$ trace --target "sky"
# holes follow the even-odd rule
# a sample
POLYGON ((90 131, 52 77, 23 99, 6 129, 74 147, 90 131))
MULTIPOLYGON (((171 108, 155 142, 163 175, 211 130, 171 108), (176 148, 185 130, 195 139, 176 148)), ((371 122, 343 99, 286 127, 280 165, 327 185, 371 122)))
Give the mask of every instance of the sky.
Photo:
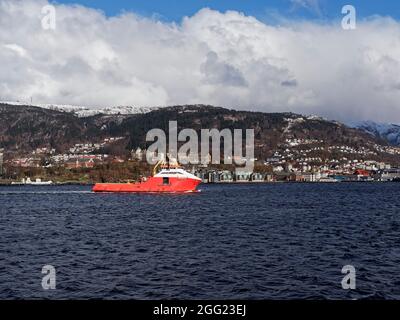
POLYGON ((307 115, 314 114, 346 122, 361 120, 400 123, 400 5, 393 1, 276 0, 266 1, 236 0, 193 1, 163 0, 145 1, 94 1, 0 0, 0 100, 105 107, 123 105, 146 106, 164 106, 180 104, 209 104, 237 109, 270 112, 290 111, 307 115), (356 28, 348 31, 342 27, 342 5, 352 3, 356 10, 356 28), (55 9, 55 28, 49 28, 49 12, 44 10, 51 3, 55 9))
POLYGON ((132 11, 144 16, 150 17, 155 16, 165 21, 174 21, 179 22, 185 16, 192 16, 201 9, 205 7, 224 12, 228 10, 235 10, 255 17, 262 20, 267 18, 274 13, 278 13, 284 16, 298 19, 302 18, 307 19, 333 19, 341 17, 341 9, 344 5, 351 4, 357 8, 359 17, 366 17, 378 14, 384 16, 400 17, 400 5, 394 0, 318 0, 293 0, 191 0, 115 0, 111 1, 107 0, 59 0, 55 3, 79 4, 99 9, 105 12, 106 16, 113 16, 119 14, 124 11, 132 11))

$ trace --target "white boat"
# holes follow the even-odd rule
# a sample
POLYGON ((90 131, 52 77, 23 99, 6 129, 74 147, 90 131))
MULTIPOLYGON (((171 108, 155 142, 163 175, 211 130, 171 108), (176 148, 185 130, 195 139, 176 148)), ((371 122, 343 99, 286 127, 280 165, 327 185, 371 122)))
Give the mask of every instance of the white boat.
POLYGON ((335 183, 339 182, 338 180, 331 177, 324 177, 320 179, 319 182, 326 183, 335 183))
POLYGON ((33 181, 29 178, 25 179, 24 177, 21 182, 13 182, 10 184, 15 185, 25 185, 42 186, 51 185, 54 183, 51 181, 43 181, 39 178, 38 178, 34 181, 33 181))

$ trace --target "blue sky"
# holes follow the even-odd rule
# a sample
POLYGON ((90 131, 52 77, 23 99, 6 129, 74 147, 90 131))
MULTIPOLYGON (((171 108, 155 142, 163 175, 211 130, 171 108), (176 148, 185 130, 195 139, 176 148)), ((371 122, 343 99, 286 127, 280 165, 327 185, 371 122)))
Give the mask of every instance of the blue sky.
POLYGON ((202 8, 207 7, 220 11, 235 10, 243 12, 247 15, 252 15, 262 20, 270 18, 273 16, 280 15, 286 18, 298 19, 323 20, 337 19, 341 17, 341 8, 347 4, 351 4, 355 6, 357 10, 357 17, 363 18, 375 15, 390 16, 400 19, 400 2, 393 0, 112 0, 57 0, 56 3, 80 4, 89 7, 103 10, 109 16, 116 15, 124 11, 132 11, 144 16, 156 16, 160 19, 166 21, 174 21, 178 22, 185 16, 191 16, 202 8))

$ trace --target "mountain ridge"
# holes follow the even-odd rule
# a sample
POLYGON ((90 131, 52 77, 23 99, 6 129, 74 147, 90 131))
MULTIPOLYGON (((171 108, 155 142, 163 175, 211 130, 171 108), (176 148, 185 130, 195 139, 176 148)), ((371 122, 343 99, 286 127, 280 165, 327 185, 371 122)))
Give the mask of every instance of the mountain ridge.
POLYGON ((350 123, 349 122, 349 126, 355 128, 359 129, 376 137, 384 139, 392 145, 396 146, 400 146, 400 125, 396 124, 388 123, 381 123, 368 120, 365 121, 361 121, 350 123))
MULTIPOLYGON (((163 129, 167 133, 169 121, 174 120, 178 122, 178 130, 185 128, 191 128, 199 133, 201 129, 254 129, 256 151, 256 157, 263 159, 271 156, 278 150, 284 150, 289 141, 319 141, 320 146, 347 146, 356 150, 371 150, 371 154, 375 154, 377 159, 387 159, 386 155, 381 156, 378 146, 387 146, 388 142, 380 137, 376 137, 362 130, 352 128, 336 121, 331 121, 315 116, 305 116, 289 112, 277 113, 268 113, 252 111, 241 111, 205 105, 184 105, 153 109, 149 112, 132 114, 98 114, 82 117, 70 112, 64 112, 35 106, 21 105, 0 104, 0 147, 5 148, 8 152, 21 153, 29 153, 39 147, 46 147, 53 148, 60 153, 67 152, 72 145, 79 143, 96 143, 108 137, 124 137, 119 143, 118 152, 127 154, 130 150, 140 147, 145 150, 149 145, 145 139, 148 131, 155 128, 163 129)), ((326 152, 315 152, 320 157, 326 156, 326 152)), ((301 153, 301 146, 297 147, 301 153)))
POLYGON ((4 105, 17 106, 30 106, 35 107, 68 113, 76 114, 79 117, 87 117, 102 114, 115 115, 119 114, 124 115, 128 115, 146 113, 155 110, 159 109, 161 107, 126 106, 104 107, 94 108, 96 107, 82 106, 73 105, 51 104, 32 104, 16 101, 0 101, 0 104, 4 105))

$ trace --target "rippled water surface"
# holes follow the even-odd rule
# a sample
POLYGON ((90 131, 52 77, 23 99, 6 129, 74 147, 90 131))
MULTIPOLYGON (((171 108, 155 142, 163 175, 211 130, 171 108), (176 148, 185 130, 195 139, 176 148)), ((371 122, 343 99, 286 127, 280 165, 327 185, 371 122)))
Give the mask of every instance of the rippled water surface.
POLYGON ((285 299, 301 298, 356 299, 362 298, 400 299, 400 184, 356 183, 336 184, 271 184, 237 185, 201 185, 202 193, 180 195, 92 194, 89 187, 74 186, 54 187, 0 187, 0 298, 45 298, 64 299, 77 298, 136 299, 180 298, 193 299, 285 299), (348 291, 341 289, 342 267, 349 264, 354 265, 357 272, 357 290, 348 291), (44 265, 53 265, 57 272, 57 290, 44 291, 41 286, 42 277, 41 270, 44 265))

